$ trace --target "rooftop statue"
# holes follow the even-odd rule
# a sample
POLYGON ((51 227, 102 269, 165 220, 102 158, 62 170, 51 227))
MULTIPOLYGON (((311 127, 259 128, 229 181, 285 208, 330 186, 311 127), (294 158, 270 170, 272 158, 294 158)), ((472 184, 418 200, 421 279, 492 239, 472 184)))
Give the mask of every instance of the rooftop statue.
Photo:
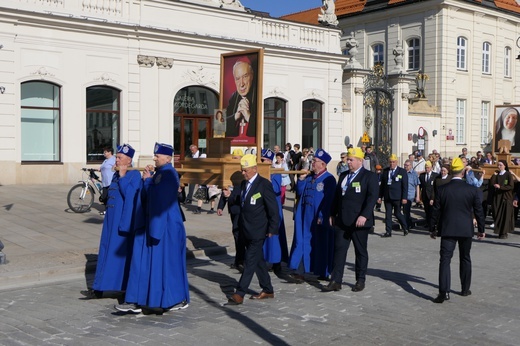
POLYGON ((322 0, 321 14, 318 15, 318 21, 322 24, 328 26, 337 26, 339 23, 335 14, 335 4, 334 0, 322 0))

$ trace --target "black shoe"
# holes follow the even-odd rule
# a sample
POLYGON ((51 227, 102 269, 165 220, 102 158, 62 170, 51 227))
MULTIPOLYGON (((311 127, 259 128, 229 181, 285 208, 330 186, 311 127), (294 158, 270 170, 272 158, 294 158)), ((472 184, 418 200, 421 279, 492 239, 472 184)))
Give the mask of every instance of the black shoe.
POLYGON ((472 294, 471 290, 466 290, 468 291, 463 291, 461 292, 461 296, 465 296, 463 297, 470 296, 472 294))
POLYGON ((206 213, 208 214, 214 214, 215 212, 212 208, 211 210, 206 213))
POLYGON ((190 199, 186 199, 184 203, 185 204, 191 204, 192 202, 192 200, 190 199))
POLYGON ((318 276, 317 279, 319 281, 328 281, 330 280, 328 276, 318 276))
POLYGON ((301 284, 305 282, 305 280, 304 276, 299 274, 293 273, 288 276, 288 281, 291 282, 298 284, 301 284))
POLYGON ((201 210, 197 209, 194 211, 193 210, 193 214, 201 214, 201 210))
POLYGON ((409 229, 407 230, 406 228, 404 231, 404 236, 407 236, 409 233, 409 229))
POLYGON ((91 289, 87 289, 89 290, 83 290, 79 292, 86 298, 83 299, 98 299, 102 298, 103 294, 103 292, 102 291, 98 291, 91 289))
POLYGON ((342 288, 342 284, 340 283, 334 282, 336 281, 332 281, 327 285, 322 287, 322 291, 327 292, 336 291, 340 291, 342 288))
POLYGON ((383 238, 387 238, 392 236, 391 233, 386 233, 380 236, 383 238))
POLYGON ((442 293, 442 292, 432 301, 435 303, 443 303, 445 301, 450 300, 450 298, 449 293, 442 293))
POLYGON ((354 292, 358 292, 363 291, 365 287, 365 283, 360 281, 357 281, 355 285, 352 287, 352 291, 354 292))

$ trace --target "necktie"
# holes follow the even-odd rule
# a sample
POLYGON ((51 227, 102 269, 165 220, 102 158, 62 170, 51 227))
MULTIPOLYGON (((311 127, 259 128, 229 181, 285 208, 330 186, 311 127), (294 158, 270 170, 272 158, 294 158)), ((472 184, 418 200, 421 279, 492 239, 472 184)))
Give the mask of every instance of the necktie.
POLYGON ((430 172, 429 174, 428 172, 426 181, 428 182, 430 178, 430 172))
POLYGON ((242 198, 242 205, 244 205, 245 199, 252 184, 248 181, 246 188, 243 193, 242 198))

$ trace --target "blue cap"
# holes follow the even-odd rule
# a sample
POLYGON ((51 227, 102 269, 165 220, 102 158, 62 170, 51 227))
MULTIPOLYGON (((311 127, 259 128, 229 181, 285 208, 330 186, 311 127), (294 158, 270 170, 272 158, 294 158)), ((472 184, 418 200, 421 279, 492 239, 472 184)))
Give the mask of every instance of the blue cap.
POLYGON ((275 153, 269 149, 262 149, 261 157, 273 161, 275 156, 275 153))
POLYGON ((168 144, 160 143, 156 142, 154 149, 154 154, 160 154, 169 156, 173 156, 173 148, 172 146, 168 144))
POLYGON ((422 156, 422 152, 420 151, 418 151, 417 154, 417 156, 422 156))
POLYGON ((117 153, 121 153, 131 158, 133 158, 135 151, 129 144, 123 144, 117 147, 117 153))
POLYGON ((331 161, 332 158, 331 157, 326 151, 320 148, 321 149, 317 149, 315 153, 315 158, 317 158, 323 161, 327 164, 331 161))

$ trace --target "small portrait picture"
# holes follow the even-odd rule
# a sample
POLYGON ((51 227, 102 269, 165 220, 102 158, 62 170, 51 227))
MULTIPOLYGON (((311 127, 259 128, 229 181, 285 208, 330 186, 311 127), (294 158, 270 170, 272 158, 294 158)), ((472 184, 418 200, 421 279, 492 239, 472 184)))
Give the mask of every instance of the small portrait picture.
POLYGON ((217 109, 215 109, 213 120, 213 137, 216 138, 221 138, 225 137, 226 131, 226 127, 225 110, 217 109))
POLYGON ((257 144, 257 138, 259 138, 258 130, 262 120, 261 112, 262 100, 261 90, 262 76, 263 50, 251 50, 237 53, 223 54, 221 57, 221 96, 220 103, 222 110, 225 110, 225 119, 226 127, 225 136, 232 139, 231 144, 253 146, 257 144))
POLYGON ((511 143, 511 148, 510 152, 520 154, 520 106, 504 105, 495 107, 495 123, 493 147, 493 152, 498 152, 499 148, 498 144, 500 140, 509 140, 511 143))

